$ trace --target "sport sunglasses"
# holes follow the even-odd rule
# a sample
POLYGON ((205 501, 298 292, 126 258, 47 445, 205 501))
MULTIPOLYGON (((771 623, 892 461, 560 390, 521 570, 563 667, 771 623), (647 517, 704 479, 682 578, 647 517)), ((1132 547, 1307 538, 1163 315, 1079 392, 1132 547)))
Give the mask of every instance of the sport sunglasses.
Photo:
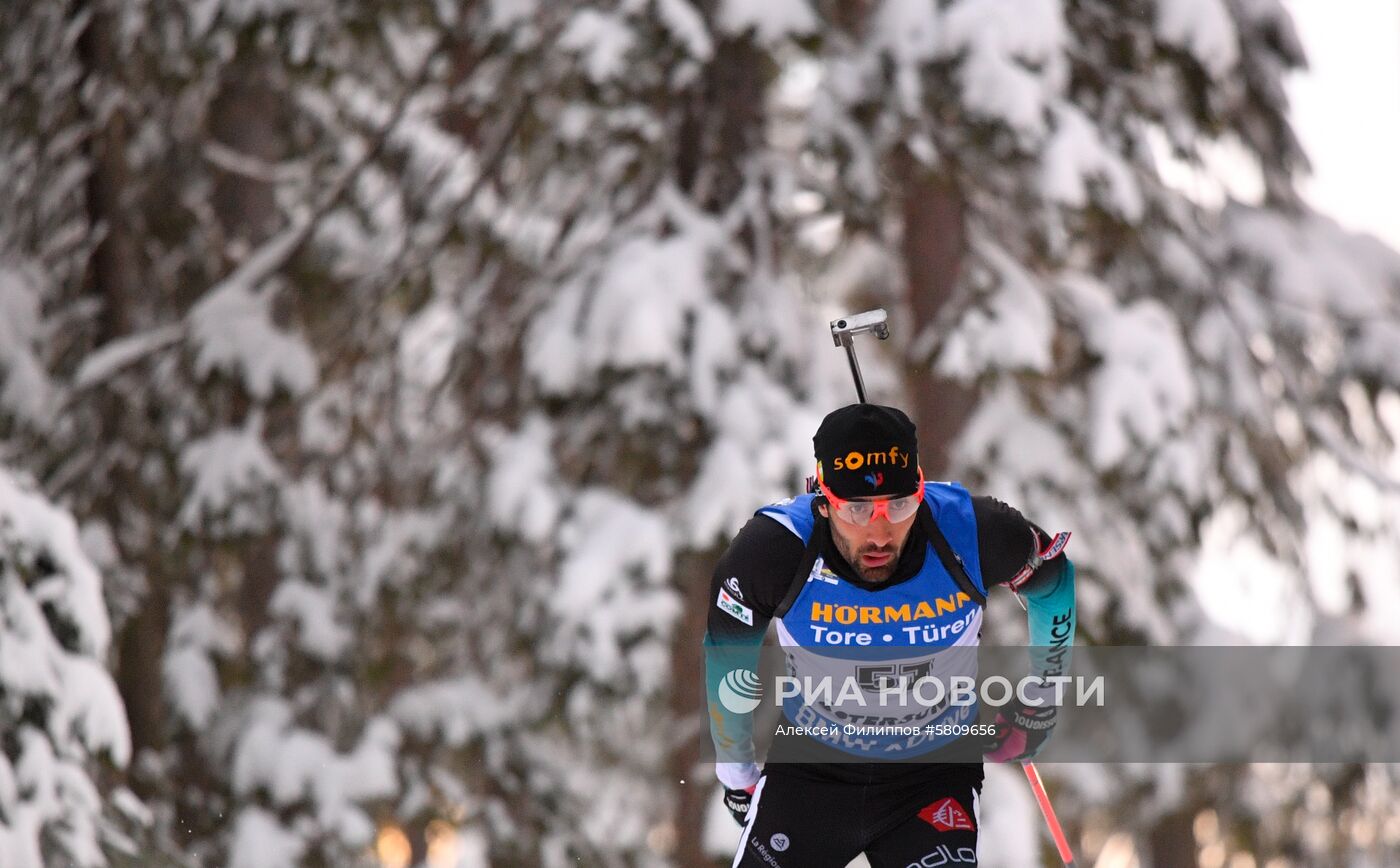
POLYGON ((878 516, 883 515, 890 523, 900 523, 910 518, 916 513, 922 498, 924 487, 924 476, 920 467, 919 472, 918 488, 915 493, 906 496, 870 501, 845 500, 833 494, 821 479, 817 480, 819 488, 834 513, 844 521, 860 526, 866 526, 878 516))

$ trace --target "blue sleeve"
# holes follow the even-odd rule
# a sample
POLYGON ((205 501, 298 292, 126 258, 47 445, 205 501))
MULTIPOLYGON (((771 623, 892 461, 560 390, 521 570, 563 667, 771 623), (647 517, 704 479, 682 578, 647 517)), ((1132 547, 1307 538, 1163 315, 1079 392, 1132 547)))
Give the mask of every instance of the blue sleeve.
POLYGON ((788 591, 804 552, 803 540, 769 516, 756 516, 746 524, 717 563, 709 589, 707 622, 704 639, 706 698, 709 727, 716 753, 716 774, 726 787, 739 789, 752 785, 758 777, 752 733, 752 714, 749 695, 757 690, 760 649, 771 617, 788 591))
POLYGON ((1032 674, 1040 676, 1068 675, 1071 667, 1072 649, 1076 628, 1075 583, 1075 566, 1067 557, 1060 555, 1061 564, 1058 576, 1048 577, 1022 592, 1022 596, 1026 603, 1032 674))
POLYGON ((759 631, 756 636, 732 637, 718 636, 707 630, 704 640, 707 702, 710 733, 716 752, 715 773, 726 788, 737 789, 751 788, 760 775, 753 738, 753 708, 757 707, 761 691, 758 678, 759 660, 763 634, 759 631))

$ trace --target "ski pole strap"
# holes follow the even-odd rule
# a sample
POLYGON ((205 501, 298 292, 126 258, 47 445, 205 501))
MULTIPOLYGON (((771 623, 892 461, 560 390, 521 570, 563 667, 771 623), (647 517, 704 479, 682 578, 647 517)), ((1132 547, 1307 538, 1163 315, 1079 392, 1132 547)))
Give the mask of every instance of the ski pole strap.
POLYGON ((1034 553, 1017 574, 1007 583, 1009 588, 1014 591, 1019 591, 1020 587, 1035 573, 1043 563, 1059 555, 1064 549, 1071 536, 1071 532, 1061 532, 1057 534, 1042 549, 1040 545, 1040 534, 1032 527, 1034 539, 1034 553))
POLYGON ((980 606, 986 606, 986 595, 978 589, 967 571, 963 560, 954 550, 939 527, 927 502, 923 502, 919 509, 919 520, 929 541, 943 566, 961 590, 980 606))

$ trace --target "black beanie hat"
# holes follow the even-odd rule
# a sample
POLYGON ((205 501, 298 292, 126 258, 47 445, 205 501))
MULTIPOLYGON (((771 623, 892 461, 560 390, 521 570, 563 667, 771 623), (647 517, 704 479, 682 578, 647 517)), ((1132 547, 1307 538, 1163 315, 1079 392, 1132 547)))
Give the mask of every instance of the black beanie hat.
POLYGON ((891 407, 861 403, 838 408, 825 417, 813 438, 818 477, 838 498, 901 496, 914 493, 918 487, 919 468, 918 464, 916 426, 902 410, 891 407))

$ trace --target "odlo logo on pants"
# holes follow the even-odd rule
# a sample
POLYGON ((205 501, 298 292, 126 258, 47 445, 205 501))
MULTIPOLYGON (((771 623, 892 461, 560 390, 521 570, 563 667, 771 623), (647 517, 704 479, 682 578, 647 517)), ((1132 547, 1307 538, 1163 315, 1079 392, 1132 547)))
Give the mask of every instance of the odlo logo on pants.
POLYGON ((908 864, 907 868, 938 868, 942 866, 953 864, 966 864, 975 865, 977 861, 977 855, 974 848, 966 847, 960 847, 955 850, 950 849, 947 845, 939 845, 934 851, 924 856, 917 862, 908 864))

